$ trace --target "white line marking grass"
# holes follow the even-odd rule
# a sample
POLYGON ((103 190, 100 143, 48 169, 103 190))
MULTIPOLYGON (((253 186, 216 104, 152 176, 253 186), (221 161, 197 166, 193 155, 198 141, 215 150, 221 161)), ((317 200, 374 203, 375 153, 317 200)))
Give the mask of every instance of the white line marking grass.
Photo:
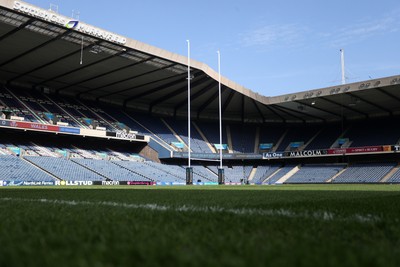
POLYGON ((370 214, 355 214, 348 216, 343 216, 327 211, 294 211, 286 209, 263 209, 241 208, 227 208, 215 206, 209 206, 201 207, 188 205, 178 206, 171 206, 155 204, 136 204, 119 202, 99 201, 98 202, 90 201, 61 200, 51 199, 34 199, 12 198, 0 198, 0 202, 26 202, 58 205, 79 206, 96 206, 113 207, 131 209, 139 209, 164 212, 165 211, 172 211, 182 213, 198 212, 201 213, 225 213, 243 216, 253 215, 257 216, 274 217, 300 218, 309 219, 313 219, 325 221, 339 221, 365 223, 375 223, 381 221, 380 217, 370 214))

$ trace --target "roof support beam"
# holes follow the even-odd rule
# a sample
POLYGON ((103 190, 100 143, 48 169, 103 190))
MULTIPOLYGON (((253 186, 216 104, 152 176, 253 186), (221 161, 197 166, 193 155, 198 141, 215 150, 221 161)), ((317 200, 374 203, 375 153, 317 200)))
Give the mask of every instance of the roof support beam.
POLYGON ((311 108, 322 111, 323 112, 339 117, 343 117, 341 116, 343 115, 335 113, 321 108, 314 105, 311 105, 303 102, 297 101, 292 101, 308 107, 311 108))
POLYGON ((8 64, 25 56, 43 47, 48 45, 48 44, 52 43, 57 40, 62 38, 62 37, 67 35, 73 30, 69 29, 67 30, 66 30, 61 34, 60 34, 53 38, 49 40, 26 51, 10 59, 9 59, 2 63, 0 63, 0 67, 4 67, 3 66, 8 64))
MULTIPOLYGON (((47 63, 37 67, 29 72, 30 73, 34 72, 41 69, 49 66, 59 61, 74 55, 78 53, 80 53, 81 49, 79 49, 74 51, 59 58, 53 60, 47 63)), ((89 46, 84 47, 84 50, 89 49, 94 46, 101 42, 99 41, 93 44, 87 45, 89 46)), ((36 87, 40 85, 45 83, 46 82, 51 80, 46 80, 34 85, 33 87, 36 87)))
MULTIPOLYGON (((61 75, 57 76, 58 77, 54 79, 56 79, 63 76, 71 74, 75 72, 80 71, 84 69, 92 66, 103 62, 120 55, 126 52, 122 51, 104 58, 99 60, 83 66, 79 68, 75 69, 61 75)), ((38 68, 36 68, 32 70, 24 73, 10 80, 14 80, 24 76, 38 70, 38 68)), ((55 91, 57 92, 58 94, 61 89, 59 89, 55 91)), ((45 67, 49 65, 47 64, 43 66, 45 67)), ((95 45, 91 45, 90 47, 94 46, 95 45)), ((87 49, 88 49, 88 47, 84 48, 87 49)), ((41 67, 39 69, 43 67, 41 65, 41 67)), ((68 86, 65 87, 69 87, 69 84, 68 86)))
MULTIPOLYGON (((173 91, 164 96, 157 99, 151 103, 150 104, 150 112, 151 112, 154 106, 159 104, 163 102, 184 92, 187 92, 187 86, 183 86, 173 91)), ((199 85, 207 80, 207 77, 204 77, 204 74, 203 77, 197 81, 193 82, 191 85, 192 89, 193 88, 199 85)))
MULTIPOLYGON (((191 100, 192 102, 199 97, 203 95, 206 91, 210 90, 218 84, 216 83, 213 79, 210 84, 203 88, 202 89, 191 96, 191 100)), ((174 116, 176 116, 177 110, 185 106, 187 106, 188 101, 187 102, 187 98, 179 103, 174 107, 174 116)))
POLYGON ((127 103, 135 99, 152 94, 158 91, 166 89, 174 85, 185 82, 186 80, 186 74, 182 74, 170 77, 169 77, 159 80, 154 81, 144 84, 133 87, 128 90, 131 90, 136 89, 145 86, 149 85, 173 78, 179 78, 168 83, 146 91, 135 95, 128 98, 124 100, 123 105, 125 108, 127 105, 127 103))
MULTIPOLYGON (((206 100, 202 106, 197 109, 197 116, 198 120, 200 117, 200 113, 202 113, 206 107, 210 105, 214 99, 215 100, 217 98, 219 93, 217 89, 216 91, 211 97, 206 100)), ((225 86, 222 86, 221 93, 221 97, 224 92, 225 92, 226 88, 225 86)))
POLYGON ((35 21, 34 19, 30 19, 28 20, 24 23, 10 31, 0 37, 0 41, 1 41, 16 33, 22 29, 29 25, 34 21, 35 21))
POLYGON ((222 114, 224 114, 232 99, 235 93, 232 89, 229 94, 227 99, 226 100, 223 104, 222 109, 222 114))
POLYGON ((283 108, 279 106, 274 105, 270 107, 278 110, 283 113, 284 113, 301 121, 304 123, 305 123, 305 120, 302 118, 287 111, 283 108))
POLYGON ((305 112, 298 111, 291 108, 280 106, 279 107, 281 108, 290 112, 291 112, 303 115, 303 116, 307 116, 313 118, 321 120, 324 122, 326 121, 325 119, 318 116, 312 115, 305 112))
MULTIPOLYGON (((103 77, 131 67, 144 63, 155 58, 156 57, 150 57, 150 58, 142 60, 138 62, 133 63, 126 66, 120 67, 116 69, 106 72, 102 74, 97 75, 93 77, 77 82, 74 83, 61 88, 58 91, 64 90, 71 87, 75 86, 82 83, 86 82, 103 77)), ((83 94, 91 92, 97 90, 97 88, 96 88, 81 92, 77 94, 77 97, 79 97, 83 94)))
POLYGON ((256 108, 261 117, 263 122, 265 121, 265 118, 260 108, 257 103, 254 99, 251 99, 251 100, 253 104, 256 108))
POLYGON ((241 102, 242 102, 241 104, 242 108, 242 112, 241 117, 242 123, 244 123, 245 117, 245 97, 246 96, 242 95, 242 99, 241 102))
POLYGON ((400 102, 400 98, 386 91, 382 88, 377 88, 378 91, 398 101, 399 102, 400 102))
MULTIPOLYGON (((128 81, 157 72, 174 66, 178 64, 176 63, 175 63, 159 68, 146 72, 133 76, 117 81, 113 82, 97 88, 94 90, 98 90, 111 86, 128 81)), ((107 94, 99 97, 96 99, 98 100, 102 98, 117 94, 123 92, 131 90, 132 89, 123 89, 125 90, 121 90, 110 93, 107 94)))
POLYGON ((265 107, 272 112, 281 119, 283 123, 286 123, 286 119, 281 115, 277 112, 271 107, 268 105, 264 105, 264 107, 265 107))
POLYGON ((348 93, 349 95, 359 99, 364 102, 377 108, 382 110, 383 111, 387 112, 391 117, 393 114, 393 112, 392 111, 385 108, 372 102, 365 99, 361 97, 355 95, 351 93, 348 93))
POLYGON ((368 118, 368 114, 365 113, 353 108, 347 106, 337 102, 324 97, 320 97, 319 99, 321 99, 332 104, 336 105, 345 109, 347 109, 359 114, 360 114, 366 117, 367 118, 368 118))

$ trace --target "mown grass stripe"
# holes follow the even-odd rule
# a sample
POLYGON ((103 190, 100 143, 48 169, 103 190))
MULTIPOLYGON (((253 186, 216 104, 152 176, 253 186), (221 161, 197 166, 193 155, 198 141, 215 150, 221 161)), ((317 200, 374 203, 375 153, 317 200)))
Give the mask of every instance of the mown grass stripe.
POLYGON ((35 199, 13 198, 5 197, 7 198, 0 198, 0 201, 5 202, 7 201, 41 203, 59 205, 79 206, 83 205, 92 206, 100 206, 133 209, 139 209, 164 212, 165 211, 170 211, 184 213, 194 212, 201 213, 225 213, 242 216, 265 216, 295 218, 312 219, 326 221, 345 221, 363 223, 375 223, 381 221, 380 217, 370 214, 353 214, 349 216, 341 216, 328 211, 295 211, 287 209, 263 209, 241 208, 227 208, 216 206, 209 206, 201 207, 189 205, 175 206, 160 205, 152 203, 142 204, 138 204, 118 202, 100 201, 96 202, 88 201, 64 200, 50 199, 35 199))

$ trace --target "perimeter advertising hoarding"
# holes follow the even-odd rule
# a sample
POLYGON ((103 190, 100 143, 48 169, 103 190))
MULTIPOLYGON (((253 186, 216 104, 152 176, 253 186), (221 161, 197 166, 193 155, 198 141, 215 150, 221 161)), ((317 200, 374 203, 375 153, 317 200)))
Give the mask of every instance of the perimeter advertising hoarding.
POLYGON ((46 131, 59 132, 59 126, 53 125, 49 125, 37 123, 28 122, 10 121, 9 124, 10 127, 20 128, 27 129, 31 129, 35 130, 46 131))
POLYGON ((56 182, 54 181, 0 181, 2 187, 3 186, 54 186, 56 182))
POLYGON ((280 152, 269 152, 263 153, 263 157, 264 159, 279 158, 286 158, 297 157, 295 158, 304 157, 309 157, 322 156, 327 154, 327 150, 302 150, 304 151, 300 151, 280 152))
POLYGON ((11 127, 25 129, 29 129, 43 131, 59 132, 63 133, 76 134, 80 135, 80 129, 78 128, 72 127, 68 127, 53 125, 29 122, 17 121, 4 120, 0 120, 0 126, 11 127))
POLYGON ((383 146, 370 146, 366 147, 361 147, 347 148, 329 149, 328 150, 328 154, 332 155, 333 154, 348 154, 365 153, 369 153, 380 152, 384 151, 383 146))
POLYGON ((63 133, 76 134, 80 135, 78 134, 80 134, 80 130, 79 128, 75 128, 69 127, 59 126, 59 131, 63 133))
MULTIPOLYGON (((246 159, 262 159, 262 155, 260 154, 244 154, 246 153, 240 154, 233 154, 223 153, 222 156, 223 159, 234 159, 232 160, 239 159, 237 160, 246 159)), ((218 153, 191 153, 191 157, 193 158, 204 159, 214 159, 216 160, 220 158, 220 154, 218 153)), ((188 153, 186 152, 178 152, 174 151, 173 154, 173 158, 188 158, 188 153)))
POLYGON ((301 151, 281 152, 269 152, 263 153, 263 159, 284 158, 291 158, 312 157, 317 157, 329 155, 331 156, 338 155, 353 154, 376 153, 389 152, 393 151, 396 152, 396 148, 400 153, 400 146, 370 146, 366 147, 342 148, 329 149, 327 150, 305 150, 301 151))
POLYGON ((113 186, 120 185, 154 185, 155 183, 156 182, 148 181, 93 181, 93 185, 113 186))

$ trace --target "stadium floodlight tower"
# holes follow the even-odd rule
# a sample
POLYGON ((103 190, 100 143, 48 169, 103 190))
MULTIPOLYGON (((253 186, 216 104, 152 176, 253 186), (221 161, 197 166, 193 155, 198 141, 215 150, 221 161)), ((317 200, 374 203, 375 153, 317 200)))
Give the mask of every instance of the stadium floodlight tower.
POLYGON ((218 81, 219 87, 218 85, 219 103, 219 137, 220 141, 219 148, 220 161, 220 165, 218 169, 218 184, 223 185, 221 184, 225 184, 224 169, 223 170, 222 159, 222 117, 221 98, 221 79, 220 56, 220 52, 219 50, 217 51, 218 57, 218 81))
POLYGON ((187 79, 188 83, 188 108, 187 112, 188 120, 188 166, 186 169, 186 184, 188 185, 192 185, 193 183, 193 169, 191 166, 191 111, 191 86, 190 65, 190 42, 191 41, 187 40, 188 58, 188 71, 187 69, 188 75, 187 79))

